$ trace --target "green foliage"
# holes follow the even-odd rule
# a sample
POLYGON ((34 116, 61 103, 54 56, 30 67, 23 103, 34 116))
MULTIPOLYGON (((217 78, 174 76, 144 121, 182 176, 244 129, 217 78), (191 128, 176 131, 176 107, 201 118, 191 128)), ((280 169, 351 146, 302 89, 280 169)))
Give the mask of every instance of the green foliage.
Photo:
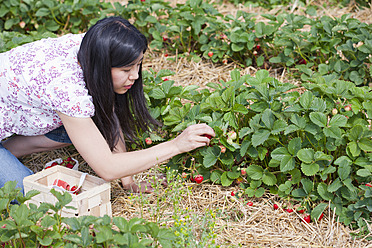
POLYGON ((67 192, 61 193, 53 189, 50 192, 58 199, 57 204, 41 203, 40 206, 30 203, 28 207, 24 202, 40 192, 30 191, 24 197, 19 188, 15 188, 17 182, 11 181, 6 183, 4 187, 0 189, 0 209, 1 213, 0 230, 0 241, 3 247, 102 247, 109 247, 113 246, 128 247, 152 247, 160 244, 164 247, 170 247, 171 241, 177 237, 167 228, 160 227, 155 223, 139 218, 134 218, 127 220, 122 217, 115 217, 111 218, 106 215, 102 217, 87 216, 83 216, 76 218, 71 218, 61 217, 59 212, 70 203, 72 199, 71 194, 67 192), (18 203, 14 204, 15 199, 18 203))
MULTIPOLYGON (((164 140, 169 139, 191 124, 203 122, 213 127, 217 136, 211 140, 211 146, 173 157, 167 166, 191 175, 202 174, 205 180, 227 186, 239 183, 249 197, 261 197, 266 190, 284 197, 290 197, 301 201, 315 212, 311 215, 316 215, 319 208, 314 208, 323 201, 330 202, 331 207, 345 224, 353 224, 362 225, 360 218, 370 219, 371 188, 364 185, 372 181, 372 146, 370 125, 372 113, 372 95, 368 87, 358 87, 352 82, 335 79, 332 75, 310 79, 309 83, 303 84, 304 91, 289 83, 283 83, 269 76, 268 70, 259 70, 254 77, 247 75, 241 76, 238 70, 231 72, 231 80, 220 85, 208 84, 213 90, 198 90, 194 87, 182 90, 169 81, 161 82, 153 71, 146 75, 146 91, 151 110, 164 124, 164 140), (221 152, 221 145, 227 148, 225 153, 221 152), (246 170, 246 175, 241 174, 242 169, 246 170), (170 91, 179 92, 170 96, 170 91), (187 104, 180 104, 187 99, 187 104), (155 87, 158 92, 154 94, 155 87)), ((169 75, 170 71, 160 71, 157 75, 169 75)))

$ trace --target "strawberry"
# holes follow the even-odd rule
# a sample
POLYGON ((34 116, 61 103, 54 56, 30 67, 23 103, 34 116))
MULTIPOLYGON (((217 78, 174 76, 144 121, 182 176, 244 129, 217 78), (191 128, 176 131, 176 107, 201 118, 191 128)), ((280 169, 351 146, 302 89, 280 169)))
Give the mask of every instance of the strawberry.
POLYGON ((338 112, 338 111, 335 107, 332 111, 332 115, 336 115, 338 112))
POLYGON ((70 191, 74 192, 73 193, 73 194, 78 195, 80 193, 81 189, 80 187, 79 189, 77 185, 75 185, 71 187, 70 191))
POLYGON ((292 213, 293 211, 293 209, 291 208, 287 208, 289 209, 285 209, 288 213, 292 213))
POLYGON ((163 37, 163 41, 166 42, 168 39, 169 38, 163 37))
POLYGON ((169 79, 168 78, 164 78, 163 81, 169 81, 169 79))
POLYGON ((148 145, 151 145, 152 143, 151 137, 150 139, 149 137, 145 139, 145 143, 148 145))
POLYGON ((250 201, 246 204, 249 206, 253 206, 253 202, 250 201))
POLYGON ((275 210, 279 209, 279 206, 276 204, 273 205, 274 209, 275 210))
POLYGON ((48 169, 52 167, 51 165, 47 166, 46 165, 45 169, 48 169))
POLYGON ((25 27, 26 23, 23 21, 22 20, 19 24, 19 26, 23 29, 25 27))
POLYGON ((213 56, 213 52, 208 52, 208 56, 211 57, 213 56))
POLYGON ((70 187, 68 183, 64 181, 59 179, 55 179, 54 183, 52 184, 60 187, 61 187, 67 190, 69 190, 70 187))
POLYGON ((302 214, 303 213, 305 212, 305 208, 301 207, 299 207, 298 209, 297 207, 297 212, 302 214))
POLYGON ((185 179, 187 178, 187 173, 183 172, 181 175, 182 178, 185 179))
POLYGON ((246 169, 244 168, 242 169, 241 170, 241 175, 243 175, 243 176, 247 174, 246 169))
POLYGON ((203 134, 202 136, 209 138, 207 139, 212 139, 212 136, 208 134, 203 134))
POLYGON ((70 169, 71 169, 75 166, 73 164, 69 163, 68 162, 65 166, 70 169))
POLYGON ((228 60, 227 59, 223 59, 222 62, 223 64, 227 64, 228 62, 228 60))
POLYGON ((324 212, 323 214, 322 212, 318 219, 318 221, 321 221, 324 216, 324 212))
POLYGON ((306 215, 303 219, 306 223, 310 223, 311 222, 311 218, 310 215, 306 215))
POLYGON ((168 57, 168 54, 164 54, 164 57, 168 57))
POLYGON ((256 45, 256 50, 257 52, 260 51, 261 47, 260 45, 256 45))
POLYGON ((200 184, 203 180, 204 179, 202 175, 196 175, 194 179, 197 184, 200 184))
POLYGON ((297 63, 300 64, 305 64, 306 66, 307 62, 305 59, 302 59, 297 63))
POLYGON ((231 196, 235 196, 235 194, 233 190, 231 193, 231 196))
POLYGON ((372 184, 370 183, 366 183, 365 186, 372 187, 372 184))
POLYGON ((56 162, 54 162, 49 166, 52 167, 58 165, 60 165, 56 162))
POLYGON ((221 150, 221 153, 225 153, 226 151, 226 147, 225 147, 222 145, 219 146, 221 150))
POLYGON ((348 106, 345 106, 344 110, 345 108, 345 111, 351 111, 352 110, 351 105, 346 105, 348 106))
POLYGON ((237 137, 237 135, 235 131, 230 131, 228 134, 228 139, 235 140, 237 137))
POLYGON ((1 226, 1 228, 6 228, 7 224, 3 224, 5 225, 1 226))

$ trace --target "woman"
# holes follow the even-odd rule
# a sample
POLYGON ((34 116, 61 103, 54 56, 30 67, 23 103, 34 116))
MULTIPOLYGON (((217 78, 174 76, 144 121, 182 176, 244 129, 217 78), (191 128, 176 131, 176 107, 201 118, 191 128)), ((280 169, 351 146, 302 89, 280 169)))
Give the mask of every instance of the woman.
POLYGON ((136 128, 145 131, 158 125, 148 112, 143 92, 141 72, 143 57, 147 47, 146 38, 129 22, 119 17, 109 17, 99 21, 88 30, 86 34, 71 34, 52 39, 44 39, 15 48, 0 55, 0 141, 0 157, 1 161, 0 186, 4 185, 6 181, 16 180, 19 187, 23 189, 23 178, 33 173, 16 158, 27 154, 61 148, 72 143, 91 168, 102 178, 108 181, 121 178, 122 183, 125 188, 139 191, 131 176, 146 170, 174 156, 209 144, 210 140, 203 135, 214 135, 213 129, 203 123, 187 127, 177 138, 146 149, 126 153, 124 137, 134 141, 136 128))

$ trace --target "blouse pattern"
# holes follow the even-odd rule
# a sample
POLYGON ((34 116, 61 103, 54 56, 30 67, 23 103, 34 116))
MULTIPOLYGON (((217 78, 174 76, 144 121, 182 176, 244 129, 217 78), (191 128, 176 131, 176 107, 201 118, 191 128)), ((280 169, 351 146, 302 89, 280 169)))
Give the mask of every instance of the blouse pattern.
POLYGON ((92 117, 94 114, 94 107, 91 96, 88 93, 83 77, 83 73, 77 61, 77 53, 84 34, 70 34, 57 38, 50 38, 44 39, 23 45, 6 52, 0 54, 0 141, 14 134, 29 136, 41 135, 53 130, 63 124, 56 111, 60 112, 72 117, 92 117))

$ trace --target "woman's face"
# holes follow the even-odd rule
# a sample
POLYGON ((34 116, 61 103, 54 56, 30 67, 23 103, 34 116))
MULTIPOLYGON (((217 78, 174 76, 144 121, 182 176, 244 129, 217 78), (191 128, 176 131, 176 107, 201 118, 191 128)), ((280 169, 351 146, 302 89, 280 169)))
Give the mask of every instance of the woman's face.
POLYGON ((111 70, 111 73, 113 82, 114 92, 118 94, 123 94, 127 92, 133 85, 136 79, 137 80, 139 76, 140 63, 141 65, 143 58, 143 53, 141 53, 139 57, 129 65, 128 66, 116 68, 114 66, 111 70))

